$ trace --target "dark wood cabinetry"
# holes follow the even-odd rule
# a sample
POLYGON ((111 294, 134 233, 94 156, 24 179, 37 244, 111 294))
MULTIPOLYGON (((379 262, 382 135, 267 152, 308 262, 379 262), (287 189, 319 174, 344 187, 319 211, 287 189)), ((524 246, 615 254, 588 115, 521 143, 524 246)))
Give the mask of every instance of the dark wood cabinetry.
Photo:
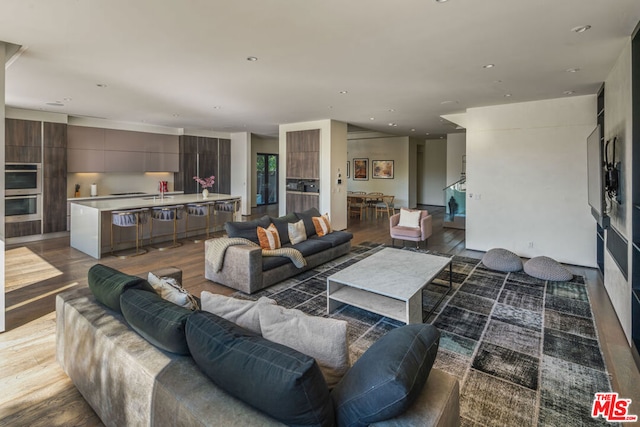
POLYGON ((17 119, 5 119, 5 162, 33 163, 42 163, 42 122, 17 119))
MULTIPOLYGON (((632 273, 631 280, 632 289, 631 296, 632 324, 632 338, 636 351, 640 353, 640 32, 634 36, 632 43, 632 109, 633 113, 632 122, 632 169, 631 173, 632 181, 632 265, 631 269, 632 273)), ((636 359, 636 363, 640 366, 640 360, 636 359)))
MULTIPOLYGON (((286 179, 319 180, 320 174, 320 129, 315 129, 311 130, 286 132, 286 179)), ((319 209, 319 196, 317 193, 313 194, 307 194, 295 191, 287 191, 286 200, 286 213, 299 212, 314 207, 319 209)))
POLYGON ((231 186, 230 181, 231 160, 230 151, 230 140, 214 138, 184 135, 179 138, 179 163, 180 171, 174 174, 174 187, 176 191, 184 191, 186 195, 202 191, 202 187, 193 180, 194 175, 203 178, 213 175, 216 177, 214 186, 209 189, 211 192, 229 194, 231 186))
POLYGON ((45 123, 43 125, 43 187, 43 193, 42 197, 43 209, 42 223, 43 233, 66 231, 67 225, 66 199, 67 185, 67 125, 59 123, 45 123))
POLYGON ((41 233, 41 220, 34 220, 32 221, 8 223, 5 224, 5 237, 8 238, 28 236, 39 234, 41 233))

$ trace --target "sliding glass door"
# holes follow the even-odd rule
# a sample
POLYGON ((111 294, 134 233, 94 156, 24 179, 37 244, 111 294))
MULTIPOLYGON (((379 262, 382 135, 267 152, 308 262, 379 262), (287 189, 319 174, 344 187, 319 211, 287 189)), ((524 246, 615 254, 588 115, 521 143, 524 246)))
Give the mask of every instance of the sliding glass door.
POLYGON ((256 161, 257 177, 257 191, 256 202, 258 206, 269 204, 278 204, 278 154, 270 154, 258 153, 256 161))

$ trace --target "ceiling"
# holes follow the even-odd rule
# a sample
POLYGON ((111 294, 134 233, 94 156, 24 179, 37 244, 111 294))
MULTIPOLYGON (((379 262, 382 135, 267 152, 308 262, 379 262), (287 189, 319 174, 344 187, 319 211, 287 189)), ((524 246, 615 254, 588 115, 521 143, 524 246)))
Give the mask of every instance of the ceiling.
POLYGON ((356 127, 400 135, 431 136, 455 132, 455 126, 439 116, 464 112, 467 108, 596 93, 640 20, 638 0, 408 0, 135 0, 2 0, 0 7, 0 40, 23 46, 23 51, 6 69, 6 106, 101 118, 116 121, 225 132, 247 132, 276 137, 279 124, 328 119, 342 121, 356 127), (589 24, 592 28, 579 34, 571 29, 589 24))

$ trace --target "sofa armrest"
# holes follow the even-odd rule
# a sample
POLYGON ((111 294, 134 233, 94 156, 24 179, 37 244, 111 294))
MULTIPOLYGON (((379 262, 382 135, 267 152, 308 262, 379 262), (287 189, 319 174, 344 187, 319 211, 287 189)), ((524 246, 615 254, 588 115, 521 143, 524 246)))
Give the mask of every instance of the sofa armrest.
POLYGON ((421 220, 422 239, 423 241, 429 238, 432 234, 432 215, 425 215, 421 220))
POLYGON ((395 214, 389 217, 389 220, 390 228, 397 226, 399 222, 400 218, 400 214, 398 213, 399 214, 395 214))
POLYGON ((210 240, 205 241, 205 277, 215 282, 249 294, 257 291, 262 288, 262 250, 259 246, 239 245, 229 246, 226 251, 221 271, 216 271, 211 259, 207 259, 207 248, 210 243, 210 240))

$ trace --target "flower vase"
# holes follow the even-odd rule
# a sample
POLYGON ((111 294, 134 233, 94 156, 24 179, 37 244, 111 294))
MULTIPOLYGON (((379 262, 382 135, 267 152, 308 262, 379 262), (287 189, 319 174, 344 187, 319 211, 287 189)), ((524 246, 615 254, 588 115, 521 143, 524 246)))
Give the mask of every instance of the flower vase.
POLYGON ((203 199, 207 199, 209 194, 208 188, 207 190, 206 188, 202 190, 202 193, 203 199))

